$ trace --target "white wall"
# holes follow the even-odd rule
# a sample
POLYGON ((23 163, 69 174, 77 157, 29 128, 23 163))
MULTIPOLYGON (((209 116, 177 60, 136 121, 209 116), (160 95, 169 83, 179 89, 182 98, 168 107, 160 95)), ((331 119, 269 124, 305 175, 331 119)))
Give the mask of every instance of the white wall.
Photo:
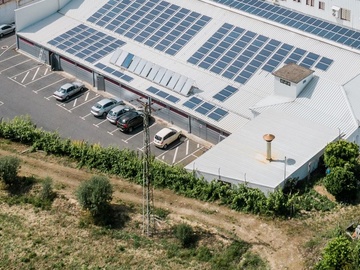
POLYGON ((49 16, 53 14, 59 10, 72 0, 43 0, 20 8, 15 11, 15 16, 17 31, 20 31, 25 28, 49 16))
POLYGON ((14 10, 16 9, 16 1, 12 1, 4 4, 0 5, 0 24, 5 24, 15 22, 15 14, 14 10))

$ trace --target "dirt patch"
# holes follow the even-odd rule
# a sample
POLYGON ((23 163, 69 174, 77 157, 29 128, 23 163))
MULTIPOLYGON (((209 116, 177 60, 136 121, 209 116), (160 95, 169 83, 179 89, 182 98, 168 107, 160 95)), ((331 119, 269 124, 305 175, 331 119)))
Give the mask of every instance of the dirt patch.
POLYGON ((314 186, 314 190, 317 192, 321 195, 325 196, 331 201, 336 202, 336 200, 334 196, 328 192, 324 186, 322 186, 316 185, 318 186, 314 186))
MULTIPOLYGON (((176 221, 182 220, 190 223, 195 226, 199 226, 219 234, 225 235, 230 238, 234 236, 238 237, 252 244, 252 250, 260 255, 263 259, 267 261, 270 267, 277 270, 286 269, 298 270, 305 269, 305 262, 303 249, 304 243, 308 240, 307 233, 303 231, 294 233, 294 229, 298 226, 299 221, 293 220, 287 220, 283 221, 268 219, 236 212, 228 208, 212 203, 207 203, 178 196, 168 190, 154 190, 154 206, 159 208, 168 209, 170 212, 170 218, 176 221)), ((60 194, 66 195, 75 206, 76 204, 74 191, 81 181, 87 180, 94 174, 90 171, 75 169, 73 164, 67 164, 66 160, 47 156, 43 153, 26 153, 26 147, 18 146, 15 152, 0 150, 0 156, 11 155, 17 155, 22 161, 21 168, 19 174, 24 176, 51 177, 60 194)), ((114 198, 114 202, 122 201, 141 206, 142 202, 142 187, 128 182, 118 178, 114 177, 110 179, 115 189, 114 198)), ((21 215, 27 215, 25 210, 21 215)))

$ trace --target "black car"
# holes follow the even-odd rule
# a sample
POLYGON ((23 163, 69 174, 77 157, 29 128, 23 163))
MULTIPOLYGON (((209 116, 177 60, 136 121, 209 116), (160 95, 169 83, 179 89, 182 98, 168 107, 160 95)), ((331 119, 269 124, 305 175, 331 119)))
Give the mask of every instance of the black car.
POLYGON ((130 111, 125 113, 124 113, 119 119, 117 122, 117 126, 120 130, 121 131, 126 133, 127 132, 132 132, 134 128, 139 127, 137 126, 143 125, 144 117, 144 113, 140 111, 130 111))

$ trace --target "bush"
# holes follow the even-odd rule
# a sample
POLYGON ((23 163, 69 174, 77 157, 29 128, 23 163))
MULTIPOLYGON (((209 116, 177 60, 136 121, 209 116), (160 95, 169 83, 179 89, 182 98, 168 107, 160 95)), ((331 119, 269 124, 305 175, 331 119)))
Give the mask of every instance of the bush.
POLYGON ((353 201, 356 197, 357 191, 357 180, 353 172, 345 166, 344 168, 340 167, 333 168, 329 174, 324 178, 324 185, 329 192, 334 195, 336 199, 340 201, 349 202, 353 201))
POLYGON ((248 250, 250 248, 250 244, 241 240, 240 241, 236 240, 235 239, 224 251, 224 252, 215 256, 212 261, 214 270, 215 269, 241 269, 237 267, 243 256, 248 250))
POLYGON ((54 191, 53 190, 53 182, 51 178, 50 177, 46 177, 42 183, 42 188, 40 192, 39 196, 41 200, 51 201, 54 199, 55 195, 54 191))
POLYGON ((187 247, 191 246, 195 244, 197 240, 193 230, 191 226, 187 224, 183 223, 176 225, 173 227, 173 231, 175 236, 180 242, 183 247, 187 247))
POLYGON ((359 147, 356 143, 350 142, 344 140, 340 140, 328 144, 325 149, 324 154, 324 161, 327 167, 332 168, 345 166, 345 164, 349 164, 353 165, 358 166, 359 148, 359 147))
POLYGON ((107 222, 109 217, 106 216, 110 213, 110 203, 112 199, 113 189, 109 179, 103 176, 94 176, 89 180, 81 183, 81 184, 77 190, 76 193, 77 198, 82 208, 90 212, 96 223, 107 222))
POLYGON ((17 176, 18 171, 20 167, 20 159, 16 157, 12 156, 6 156, 0 158, 0 177, 3 181, 7 187, 11 187, 17 185, 18 181, 17 176))

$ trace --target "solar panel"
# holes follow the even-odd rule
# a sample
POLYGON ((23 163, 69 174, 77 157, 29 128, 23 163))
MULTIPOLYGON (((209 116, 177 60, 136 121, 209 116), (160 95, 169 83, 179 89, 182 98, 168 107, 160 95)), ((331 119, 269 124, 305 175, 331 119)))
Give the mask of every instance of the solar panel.
POLYGON ((360 42, 354 45, 354 42, 358 39, 357 35, 360 35, 360 31, 351 29, 331 23, 299 13, 295 11, 291 11, 285 7, 275 6, 269 3, 265 3, 261 0, 212 0, 214 1, 233 8, 279 23, 309 33, 331 40, 344 45, 359 49, 360 47, 360 42))
POLYGON ((192 109, 199 105, 199 104, 203 102, 202 100, 196 97, 191 97, 189 100, 182 104, 184 105, 184 106, 189 108, 192 109))
POLYGON ((169 94, 154 87, 151 86, 146 90, 158 96, 170 101, 170 102, 177 103, 180 99, 174 96, 169 94))
POLYGON ((325 57, 322 57, 315 67, 324 71, 326 71, 331 64, 332 64, 333 60, 325 57))
POLYGON ((223 118, 228 114, 228 112, 220 108, 217 108, 209 114, 208 117, 216 121, 220 121, 223 118))
POLYGON ((154 1, 134 0, 120 2, 110 1, 103 6, 87 19, 90 22, 114 32, 120 34, 171 55, 174 55, 194 37, 211 19, 211 18, 170 3, 165 1, 154 1))
POLYGON ((118 47, 126 43, 116 39, 96 30, 81 24, 81 25, 75 27, 49 41, 48 44, 55 46, 59 49, 82 59, 88 62, 93 63, 97 61, 116 49, 118 47), (99 39, 108 41, 106 43, 98 41, 99 39))

